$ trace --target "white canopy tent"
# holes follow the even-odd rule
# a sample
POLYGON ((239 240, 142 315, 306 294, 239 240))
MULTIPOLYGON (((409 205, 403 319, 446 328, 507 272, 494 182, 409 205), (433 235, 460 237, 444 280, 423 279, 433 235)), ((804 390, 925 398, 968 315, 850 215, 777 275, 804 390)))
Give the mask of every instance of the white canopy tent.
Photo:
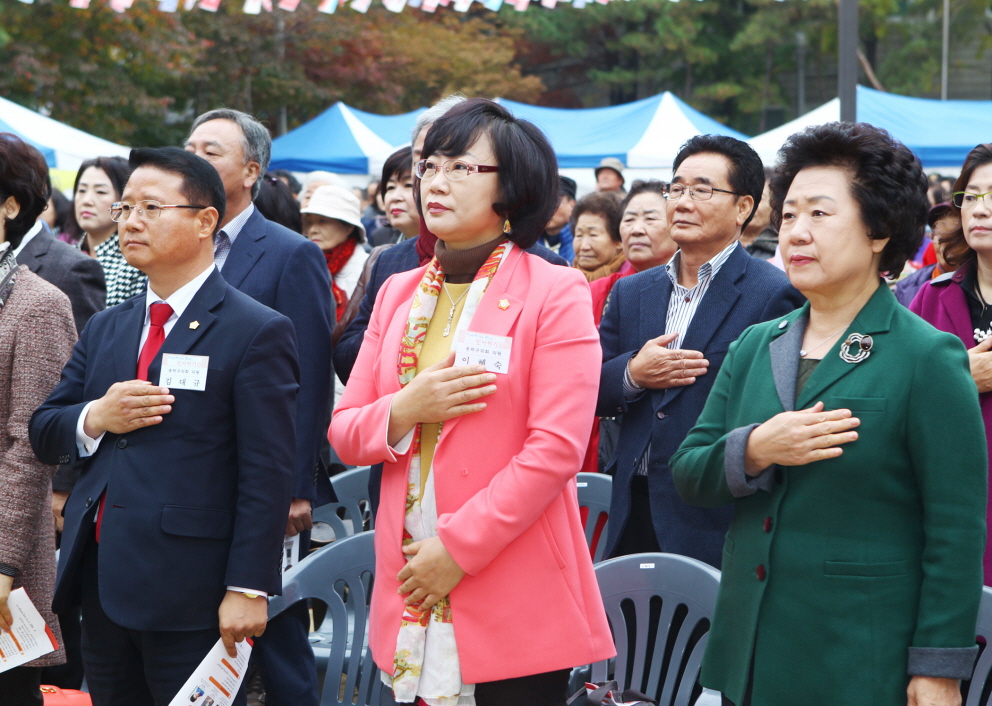
POLYGON ((119 156, 127 158, 130 152, 130 148, 102 139, 43 115, 4 98, 0 98, 0 121, 2 129, 7 129, 38 147, 45 156, 51 168, 75 172, 83 161, 100 156, 119 156))

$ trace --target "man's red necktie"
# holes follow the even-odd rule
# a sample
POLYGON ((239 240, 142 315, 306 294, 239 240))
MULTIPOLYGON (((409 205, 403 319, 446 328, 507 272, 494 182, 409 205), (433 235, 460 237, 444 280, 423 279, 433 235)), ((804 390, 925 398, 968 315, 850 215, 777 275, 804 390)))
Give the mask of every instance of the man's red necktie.
MULTIPOLYGON (((150 305, 150 325, 148 335, 139 355, 137 370, 137 379, 148 380, 148 368, 160 349, 165 338, 164 325, 172 314, 173 310, 169 304, 159 302, 150 305)), ((106 497, 105 492, 101 499, 96 523, 95 534, 96 541, 100 542, 100 533, 106 497)))

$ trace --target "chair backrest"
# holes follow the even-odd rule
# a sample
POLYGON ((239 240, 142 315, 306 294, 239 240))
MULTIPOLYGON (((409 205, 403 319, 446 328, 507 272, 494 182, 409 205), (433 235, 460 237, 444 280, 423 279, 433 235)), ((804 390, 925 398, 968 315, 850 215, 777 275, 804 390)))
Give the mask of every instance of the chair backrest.
POLYGON ((370 531, 340 539, 314 552, 286 573, 283 579, 283 595, 270 598, 268 611, 270 620, 298 601, 315 598, 327 604, 327 613, 322 628, 330 627, 333 638, 326 668, 321 706, 378 705, 383 686, 368 645, 368 617, 375 566, 374 532, 370 531))
POLYGON ((985 586, 983 590, 976 627, 976 641, 979 645, 980 653, 975 666, 971 680, 962 685, 965 696, 964 702, 965 706, 992 706, 992 659, 992 603, 992 588, 985 586))
POLYGON ((607 525, 611 500, 613 479, 609 475, 597 473, 579 473, 576 478, 578 499, 582 521, 584 525, 586 538, 593 561, 598 562, 602 560, 606 547, 607 525))
POLYGON ((608 661, 591 665, 591 681, 600 682, 615 678, 623 689, 633 688, 656 700, 659 706, 689 706, 696 685, 719 587, 720 572, 698 560, 672 554, 652 553, 620 557, 597 564, 595 570, 618 652, 613 670, 608 661))
POLYGON ((339 501, 321 506, 313 510, 313 521, 326 523, 332 528, 336 539, 369 530, 374 529, 374 518, 371 512, 368 487, 370 467, 362 467, 336 475, 331 478, 331 483, 339 501))

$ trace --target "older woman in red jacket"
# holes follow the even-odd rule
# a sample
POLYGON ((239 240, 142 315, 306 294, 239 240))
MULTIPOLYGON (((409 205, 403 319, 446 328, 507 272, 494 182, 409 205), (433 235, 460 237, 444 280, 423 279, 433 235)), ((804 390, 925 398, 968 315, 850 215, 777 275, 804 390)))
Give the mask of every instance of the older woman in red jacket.
POLYGON ((610 657, 615 653, 580 521, 575 484, 596 406, 600 352, 587 283, 579 271, 553 266, 522 250, 537 239, 556 206, 558 177, 554 155, 542 133, 493 102, 475 98, 453 109, 432 127, 416 170, 418 205, 430 230, 439 237, 434 258, 426 267, 393 276, 382 288, 360 353, 328 436, 343 461, 358 464, 385 462, 376 534, 377 576, 373 595, 370 640, 373 654, 398 702, 422 701, 429 705, 564 704, 570 667, 610 657))

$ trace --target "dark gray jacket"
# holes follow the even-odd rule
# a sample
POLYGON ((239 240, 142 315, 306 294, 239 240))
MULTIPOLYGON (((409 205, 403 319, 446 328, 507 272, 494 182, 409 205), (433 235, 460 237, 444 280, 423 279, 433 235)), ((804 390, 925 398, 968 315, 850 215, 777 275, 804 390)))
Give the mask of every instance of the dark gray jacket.
POLYGON ((89 318, 105 308, 106 287, 103 270, 99 262, 76 248, 56 238, 46 224, 42 224, 42 230, 30 240, 16 258, 18 264, 25 265, 33 272, 65 293, 70 301, 77 332, 81 332, 89 318))

